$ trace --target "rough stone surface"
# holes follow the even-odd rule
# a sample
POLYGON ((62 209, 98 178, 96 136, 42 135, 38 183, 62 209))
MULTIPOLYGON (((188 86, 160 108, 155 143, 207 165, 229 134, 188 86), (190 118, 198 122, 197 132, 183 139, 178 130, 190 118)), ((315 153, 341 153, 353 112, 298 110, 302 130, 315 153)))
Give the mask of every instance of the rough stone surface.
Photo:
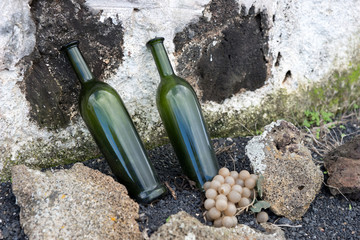
POLYGON ((266 224, 262 225, 268 232, 260 232, 249 227, 245 225, 238 225, 233 228, 217 228, 204 225, 195 218, 191 216, 185 212, 182 211, 174 215, 170 216, 168 222, 161 226, 152 236, 151 234, 150 240, 177 239, 209 239, 220 240, 243 239, 248 239, 267 240, 274 239, 278 240, 285 239, 284 233, 279 227, 271 226, 266 224))
POLYGON ((261 12, 256 12, 253 6, 248 13, 244 5, 240 11, 237 1, 212 0, 205 8, 210 18, 203 17, 196 23, 188 25, 183 31, 176 34, 174 41, 178 64, 177 69, 180 75, 184 77, 198 90, 199 94, 203 101, 212 100, 210 101, 221 102, 235 94, 249 90, 253 91, 263 86, 268 76, 269 57, 268 52, 268 17, 265 10, 261 12))
POLYGON ((246 146, 246 154, 249 158, 254 172, 263 174, 264 178, 264 182, 262 186, 264 194, 264 200, 268 201, 271 205, 271 209, 275 214, 287 217, 292 220, 300 219, 305 214, 311 203, 315 198, 321 187, 323 180, 323 175, 318 166, 314 164, 310 151, 303 145, 299 130, 292 124, 283 120, 280 120, 265 127, 265 131, 262 135, 254 137, 246 146))
POLYGON ((334 196, 341 193, 347 195, 351 198, 356 200, 360 200, 360 136, 356 136, 350 141, 342 145, 328 153, 324 158, 324 165, 328 172, 329 178, 327 179, 327 183, 330 187, 330 191, 334 196))
POLYGON ((76 112, 79 94, 79 84, 76 76, 65 56, 58 50, 61 46, 75 39, 80 41, 80 47, 95 77, 101 80, 111 73, 115 71, 121 63, 123 55, 122 49, 123 39, 123 32, 121 24, 114 24, 110 18, 106 19, 102 22, 99 21, 100 16, 88 10, 84 0, 45 1, 41 0, 34 0, 31 4, 31 12, 37 28, 36 37, 36 44, 32 53, 23 60, 27 68, 23 80, 20 84, 31 107, 30 114, 30 119, 36 121, 39 126, 54 129, 68 125, 70 120, 76 112))
POLYGON ((31 239, 141 239, 141 234, 137 222, 139 205, 127 196, 127 191, 125 187, 117 182, 111 177, 89 168, 80 163, 76 163, 70 170, 64 170, 42 172, 30 169, 22 165, 14 166, 12 173, 13 187, 13 192, 17 199, 17 203, 20 207, 20 223, 26 235, 31 239))
POLYGON ((201 98, 203 110, 213 137, 253 134, 258 129, 279 118, 294 117, 301 119, 304 110, 320 106, 329 106, 336 111, 359 99, 360 85, 359 76, 360 46, 358 13, 360 6, 356 1, 340 0, 335 2, 306 0, 302 1, 232 0, 161 1, 76 0, 57 1, 35 0, 2 0, 0 4, 2 8, 0 27, 0 103, 0 140, 0 178, 9 180, 11 165, 20 164, 48 166, 92 158, 99 154, 78 113, 76 101, 79 88, 69 64, 55 47, 72 38, 81 39, 81 47, 95 74, 118 90, 147 146, 154 146, 167 142, 155 104, 155 94, 159 79, 152 57, 145 45, 146 41, 155 36, 163 36, 172 63, 179 75, 188 78, 201 98), (321 96, 311 98, 315 82, 328 84, 320 89, 321 96), (335 93, 346 97, 343 102, 335 98, 332 105, 326 103, 335 93), (342 79, 337 86, 330 85, 334 79, 342 79), (285 97, 299 95, 294 100, 285 97))
POLYGON ((35 25, 30 16, 28 1, 16 0, 12 1, 9 5, 7 1, 1 1, 0 6, 2 10, 0 16, 2 20, 0 24, 0 72, 5 70, 7 71, 14 70, 17 63, 21 58, 31 53, 35 44, 35 25))

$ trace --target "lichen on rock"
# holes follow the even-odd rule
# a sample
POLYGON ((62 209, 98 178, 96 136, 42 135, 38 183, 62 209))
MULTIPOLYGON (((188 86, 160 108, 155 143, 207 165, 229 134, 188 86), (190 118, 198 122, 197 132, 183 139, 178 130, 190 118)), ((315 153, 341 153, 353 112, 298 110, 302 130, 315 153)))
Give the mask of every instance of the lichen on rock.
POLYGON ((249 158, 252 167, 255 173, 261 173, 264 177, 262 188, 265 201, 271 204, 271 209, 275 214, 287 217, 292 220, 300 219, 305 214, 311 203, 315 198, 321 187, 323 180, 323 175, 318 166, 315 165, 312 159, 311 152, 303 144, 300 132, 292 123, 280 120, 265 127, 264 134, 255 137, 249 141, 246 147, 246 154, 249 158))
POLYGON ((71 169, 66 169, 42 172, 28 168, 23 165, 14 166, 12 172, 12 188, 17 200, 17 203, 20 207, 20 223, 29 239, 125 239, 141 239, 141 234, 138 226, 135 220, 138 216, 139 205, 128 196, 126 188, 111 177, 89 168, 80 163, 76 163, 71 169))
POLYGON ((248 226, 240 224, 233 228, 224 228, 226 227, 219 228, 203 225, 199 220, 182 211, 174 215, 170 216, 168 222, 159 228, 156 232, 151 235, 150 240, 177 239, 208 239, 221 240, 244 239, 270 240, 273 239, 280 240, 285 239, 285 235, 283 231, 278 227, 265 224, 263 226, 268 232, 262 232, 253 229, 248 226))

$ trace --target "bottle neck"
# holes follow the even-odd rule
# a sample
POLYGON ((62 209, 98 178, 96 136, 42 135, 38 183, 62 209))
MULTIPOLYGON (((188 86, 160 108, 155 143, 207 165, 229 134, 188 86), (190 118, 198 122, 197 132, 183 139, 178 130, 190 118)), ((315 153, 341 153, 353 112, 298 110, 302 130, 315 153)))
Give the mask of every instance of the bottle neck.
POLYGON ((150 48, 157 67, 159 73, 161 78, 164 77, 175 74, 174 73, 174 72, 168 57, 167 53, 163 44, 164 38, 154 38, 147 43, 147 47, 150 48))
POLYGON ((95 78, 91 72, 78 46, 79 42, 77 41, 73 41, 66 45, 61 48, 66 52, 66 53, 77 76, 81 83, 82 84, 95 80, 95 78))

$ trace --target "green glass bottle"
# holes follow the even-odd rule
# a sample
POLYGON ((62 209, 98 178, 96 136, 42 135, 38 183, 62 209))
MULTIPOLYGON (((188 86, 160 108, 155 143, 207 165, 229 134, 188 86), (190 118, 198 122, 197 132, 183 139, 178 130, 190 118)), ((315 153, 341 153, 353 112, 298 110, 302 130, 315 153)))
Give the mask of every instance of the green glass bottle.
POLYGON ((66 53, 77 76, 81 83, 81 89, 79 105, 81 115, 101 151, 108 163, 113 173, 118 179, 122 183, 126 186, 130 195, 139 201, 144 203, 148 203, 166 193, 166 188, 160 183, 158 178, 154 171, 153 167, 149 160, 140 138, 126 109, 120 97, 114 89, 109 85, 94 78, 85 61, 78 47, 79 41, 73 41, 62 47, 66 53))
POLYGON ((210 180, 217 174, 219 167, 218 162, 215 156, 211 141, 204 122, 199 102, 193 89, 189 83, 183 79, 175 75, 163 44, 164 38, 156 38, 151 40, 146 44, 150 48, 160 75, 161 81, 157 91, 157 107, 169 138, 179 160, 184 173, 192 180, 196 182, 197 186, 201 188, 206 181, 210 180))

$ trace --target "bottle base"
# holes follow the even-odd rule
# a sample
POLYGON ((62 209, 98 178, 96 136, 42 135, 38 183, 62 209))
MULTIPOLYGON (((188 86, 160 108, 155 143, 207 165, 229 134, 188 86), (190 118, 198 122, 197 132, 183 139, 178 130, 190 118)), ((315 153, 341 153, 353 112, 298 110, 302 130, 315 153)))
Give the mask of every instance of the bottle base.
POLYGON ((167 192, 167 190, 164 185, 161 184, 152 190, 142 192, 136 196, 136 200, 141 203, 146 204, 150 203, 158 198, 159 198, 166 194, 167 192))

